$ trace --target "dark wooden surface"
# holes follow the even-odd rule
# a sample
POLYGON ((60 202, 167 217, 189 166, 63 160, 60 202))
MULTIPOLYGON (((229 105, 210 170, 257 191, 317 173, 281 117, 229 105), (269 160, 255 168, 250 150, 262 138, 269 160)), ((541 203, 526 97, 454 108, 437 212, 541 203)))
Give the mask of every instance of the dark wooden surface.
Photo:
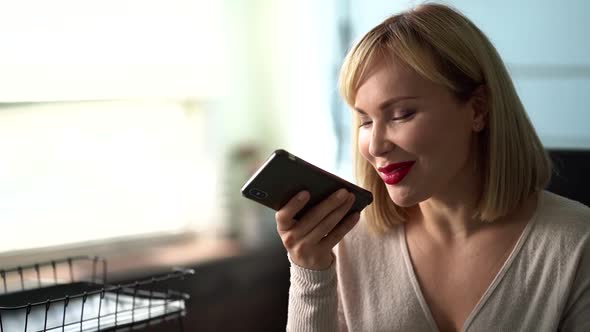
MULTIPOLYGON (((175 280, 165 285, 169 288, 184 292, 192 296, 187 304, 187 314, 183 321, 185 331, 284 331, 286 326, 289 277, 289 264, 284 249, 279 246, 271 246, 247 252, 243 255, 214 261, 189 267, 195 269, 195 275, 182 280, 175 280)), ((180 331, 178 320, 173 320, 142 329, 141 331, 180 331)), ((118 280, 124 282, 129 280, 118 280)))

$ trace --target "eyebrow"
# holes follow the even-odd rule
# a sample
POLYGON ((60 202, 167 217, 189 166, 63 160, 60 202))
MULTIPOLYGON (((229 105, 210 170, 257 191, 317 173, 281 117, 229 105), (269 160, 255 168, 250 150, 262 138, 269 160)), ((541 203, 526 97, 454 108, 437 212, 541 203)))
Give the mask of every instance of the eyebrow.
MULTIPOLYGON (((378 107, 378 109, 382 111, 387 108, 395 104, 400 101, 410 99, 417 99, 420 97, 416 96, 399 96, 397 97, 393 97, 382 102, 378 107)), ((354 107, 355 110, 360 113, 364 115, 368 114, 367 113, 361 109, 356 107, 354 107)))

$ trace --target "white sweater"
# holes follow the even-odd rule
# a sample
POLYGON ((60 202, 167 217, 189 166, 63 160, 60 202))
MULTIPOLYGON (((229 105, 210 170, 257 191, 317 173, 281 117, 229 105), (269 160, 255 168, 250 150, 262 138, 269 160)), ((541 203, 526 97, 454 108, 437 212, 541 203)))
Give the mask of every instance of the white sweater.
MULTIPOLYGON (((590 331, 590 208, 569 199, 544 191, 540 195, 536 212, 527 225, 509 257, 465 322, 461 331, 590 331)), ((408 331, 415 332, 438 330, 422 294, 411 264, 402 225, 383 236, 371 235, 362 221, 335 247, 336 263, 329 270, 311 271, 292 264, 287 331, 408 331)))

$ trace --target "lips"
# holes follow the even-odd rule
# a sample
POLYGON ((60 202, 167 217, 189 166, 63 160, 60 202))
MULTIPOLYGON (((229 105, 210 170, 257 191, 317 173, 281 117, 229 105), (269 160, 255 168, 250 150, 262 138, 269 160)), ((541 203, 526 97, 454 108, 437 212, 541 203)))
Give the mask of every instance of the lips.
POLYGON ((383 167, 379 167, 378 170, 381 174, 382 179, 385 183, 390 185, 394 185, 402 181, 409 172, 416 161, 408 161, 404 162, 390 164, 383 167))

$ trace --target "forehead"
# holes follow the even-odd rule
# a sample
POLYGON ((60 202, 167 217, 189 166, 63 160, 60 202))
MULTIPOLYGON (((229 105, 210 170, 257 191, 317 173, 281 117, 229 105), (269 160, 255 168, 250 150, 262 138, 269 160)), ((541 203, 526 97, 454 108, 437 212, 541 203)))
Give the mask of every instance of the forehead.
POLYGON ((406 64, 400 61, 380 61, 371 67, 361 82, 357 90, 355 100, 355 108, 363 109, 386 98, 402 96, 419 96, 430 92, 435 86, 435 84, 424 78, 406 64))

